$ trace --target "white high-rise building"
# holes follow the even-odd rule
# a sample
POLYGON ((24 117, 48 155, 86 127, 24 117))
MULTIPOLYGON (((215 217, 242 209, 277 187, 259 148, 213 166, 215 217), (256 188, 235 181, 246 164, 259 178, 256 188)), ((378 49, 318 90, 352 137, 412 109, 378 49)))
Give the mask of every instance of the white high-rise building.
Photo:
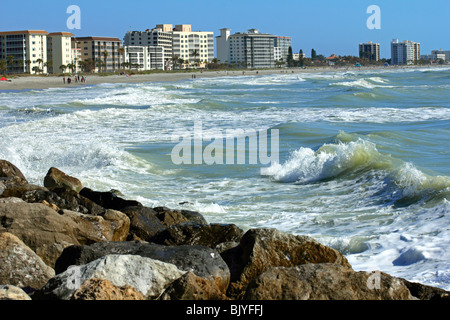
POLYGON ((7 61, 7 73, 25 73, 32 74, 38 69, 44 73, 48 73, 47 66, 47 38, 48 32, 41 30, 26 30, 22 31, 14 31, 0 32, 0 60, 4 60, 7 61))
POLYGON ((391 65, 407 65, 414 64, 414 62, 420 60, 420 43, 415 42, 407 40, 401 42, 397 39, 394 39, 391 43, 391 65))
MULTIPOLYGON (((230 33, 230 29, 224 28, 221 32, 220 36, 216 37, 217 45, 217 56, 221 63, 227 63, 231 65, 235 65, 250 68, 273 68, 275 65, 275 43, 277 36, 269 34, 261 33, 256 29, 251 29, 245 33, 236 33, 232 35, 230 33)), ((278 51, 280 58, 282 54, 281 47, 278 51)))

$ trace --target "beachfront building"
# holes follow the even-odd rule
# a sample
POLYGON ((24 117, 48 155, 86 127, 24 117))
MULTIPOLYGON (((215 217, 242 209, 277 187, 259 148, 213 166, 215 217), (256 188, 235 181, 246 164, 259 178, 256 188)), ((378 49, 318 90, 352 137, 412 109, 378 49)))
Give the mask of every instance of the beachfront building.
POLYGON ((0 32, 0 60, 7 61, 7 73, 25 73, 29 74, 40 73, 47 73, 47 38, 48 32, 41 30, 25 30, 23 31, 14 31, 0 32))
POLYGON ((217 56, 221 63, 227 63, 230 65, 234 65, 249 68, 273 68, 275 65, 275 40, 277 36, 269 34, 261 33, 256 29, 251 29, 245 33, 239 33, 231 34, 229 29, 225 28, 220 30, 220 36, 216 37, 217 45, 217 56))
POLYGON ((58 32, 56 33, 51 33, 47 34, 47 68, 49 73, 57 73, 62 71, 60 67, 63 66, 72 66, 73 71, 76 72, 76 66, 74 62, 75 60, 73 55, 72 44, 71 40, 73 35, 72 33, 64 32, 58 32))
POLYGON ((407 40, 401 42, 397 39, 394 39, 391 43, 391 65, 409 65, 413 64, 420 59, 420 43, 415 42, 407 40))
POLYGON ((117 38, 105 37, 91 37, 81 37, 73 38, 72 48, 79 48, 80 54, 80 61, 91 61, 95 62, 95 67, 94 71, 101 72, 114 72, 119 70, 122 66, 123 56, 124 54, 121 40, 117 38))
POLYGON ((436 61, 437 60, 441 59, 444 61, 450 61, 450 51, 444 51, 441 49, 439 50, 432 50, 431 53, 431 59, 436 61))
POLYGON ((172 40, 173 36, 172 33, 173 29, 171 24, 161 24, 152 29, 148 29, 145 31, 129 31, 125 34, 124 41, 124 46, 133 46, 156 47, 162 47, 164 52, 164 57, 165 65, 169 64, 172 58, 172 40))
POLYGON ((362 58, 366 58, 372 61, 379 61, 380 59, 380 44, 369 41, 370 42, 364 43, 360 43, 359 46, 359 57, 362 58))
POLYGON ((214 58, 214 36, 213 32, 205 31, 192 31, 191 25, 185 24, 180 25, 176 25, 173 31, 173 56, 184 61, 183 67, 199 66, 203 68, 206 63, 211 62, 214 58))
POLYGON ((124 46, 124 60, 126 64, 124 66, 130 69, 142 71, 149 70, 164 70, 165 63, 164 60, 164 48, 157 46, 124 46))
POLYGON ((282 61, 287 62, 288 55, 289 51, 289 47, 291 47, 291 37, 277 36, 274 40, 274 60, 277 61, 282 61))

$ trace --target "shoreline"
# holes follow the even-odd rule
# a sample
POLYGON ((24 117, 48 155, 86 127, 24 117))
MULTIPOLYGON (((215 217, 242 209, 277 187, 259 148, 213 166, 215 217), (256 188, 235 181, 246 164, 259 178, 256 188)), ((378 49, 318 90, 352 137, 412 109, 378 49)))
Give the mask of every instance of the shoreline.
POLYGON ((138 74, 130 76, 122 75, 115 75, 101 76, 94 74, 85 75, 87 83, 73 82, 69 84, 63 82, 63 77, 59 76, 30 76, 14 78, 9 81, 0 81, 0 92, 5 91, 39 90, 57 88, 75 88, 103 84, 116 84, 121 83, 126 84, 156 82, 173 82, 183 80, 193 79, 194 74, 196 79, 201 79, 222 77, 243 76, 257 76, 281 74, 304 74, 349 71, 392 70, 445 68, 449 66, 438 66, 417 66, 385 67, 381 66, 367 67, 338 67, 340 68, 325 67, 301 69, 295 68, 286 68, 255 70, 237 70, 229 71, 225 70, 215 71, 204 71, 194 70, 191 72, 181 72, 171 73, 167 72, 150 74, 138 74))

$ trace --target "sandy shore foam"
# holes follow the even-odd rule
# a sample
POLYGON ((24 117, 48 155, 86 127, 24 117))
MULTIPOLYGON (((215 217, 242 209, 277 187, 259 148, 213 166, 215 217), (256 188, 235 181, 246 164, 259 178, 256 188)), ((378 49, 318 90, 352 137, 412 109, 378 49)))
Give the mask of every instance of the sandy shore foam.
POLYGON ((428 68, 429 66, 413 66, 409 67, 359 67, 361 68, 351 67, 335 68, 329 67, 325 68, 291 69, 253 70, 235 71, 212 71, 174 72, 131 75, 132 76, 122 75, 117 75, 101 76, 93 74, 89 74, 85 75, 80 72, 80 78, 83 74, 87 79, 86 83, 74 82, 70 84, 64 83, 62 76, 30 76, 7 78, 11 81, 0 81, 0 91, 5 90, 18 90, 41 89, 58 88, 77 87, 87 85, 96 85, 106 83, 136 83, 155 82, 178 81, 188 79, 192 79, 194 74, 196 79, 230 76, 244 76, 266 75, 287 73, 292 74, 327 72, 339 72, 365 70, 412 68, 428 68))

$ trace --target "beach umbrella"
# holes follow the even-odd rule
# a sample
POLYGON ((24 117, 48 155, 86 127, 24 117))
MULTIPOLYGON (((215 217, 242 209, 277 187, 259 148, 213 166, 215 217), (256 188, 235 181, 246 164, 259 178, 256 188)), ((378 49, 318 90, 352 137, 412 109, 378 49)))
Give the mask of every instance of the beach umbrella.
POLYGON ((0 77, 0 81, 6 81, 8 80, 4 77, 2 77, 1 79, 0 77))

